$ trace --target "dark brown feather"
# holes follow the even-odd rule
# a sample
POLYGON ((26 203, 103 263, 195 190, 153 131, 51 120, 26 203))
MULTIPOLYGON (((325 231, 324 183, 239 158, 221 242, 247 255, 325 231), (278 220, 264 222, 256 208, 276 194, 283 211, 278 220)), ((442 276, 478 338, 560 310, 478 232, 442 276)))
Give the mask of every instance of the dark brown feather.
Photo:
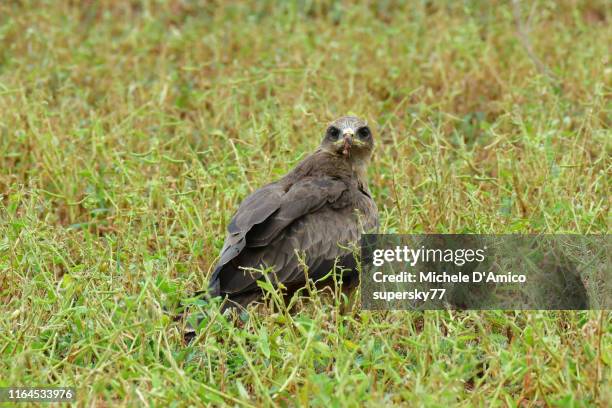
POLYGON ((360 176, 364 169, 355 169, 355 164, 341 155, 334 154, 324 149, 319 149, 300 163, 282 179, 257 190, 243 201, 228 228, 228 234, 218 263, 210 279, 209 293, 214 296, 223 296, 243 306, 258 298, 261 294, 257 281, 265 277, 259 272, 245 271, 244 268, 271 269, 270 280, 276 284, 280 283, 289 288, 295 288, 305 285, 305 273, 298 257, 303 255, 311 279, 318 279, 328 273, 337 258, 354 274, 355 263, 350 253, 345 247, 351 243, 358 241, 363 230, 370 231, 378 227, 378 218, 376 206, 369 193, 367 186, 360 176))

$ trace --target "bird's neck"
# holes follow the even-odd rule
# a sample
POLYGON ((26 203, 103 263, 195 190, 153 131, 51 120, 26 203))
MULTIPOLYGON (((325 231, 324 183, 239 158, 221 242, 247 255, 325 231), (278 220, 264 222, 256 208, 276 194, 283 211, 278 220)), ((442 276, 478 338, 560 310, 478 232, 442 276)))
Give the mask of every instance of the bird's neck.
POLYGON ((354 158, 349 159, 350 164, 353 171, 357 176, 360 183, 367 185, 367 169, 369 162, 369 157, 367 158, 354 157, 354 158))
POLYGON ((367 186, 367 170, 370 160, 370 156, 360 155, 351 155, 347 157, 340 155, 335 154, 335 157, 347 162, 350 166, 351 172, 356 176, 357 180, 360 185, 367 186))
POLYGON ((356 155, 347 157, 324 149, 319 149, 299 164, 284 178, 291 183, 296 179, 302 177, 309 175, 333 175, 332 173, 346 177, 356 177, 357 181, 360 185, 367 186, 367 169, 370 158, 356 155))

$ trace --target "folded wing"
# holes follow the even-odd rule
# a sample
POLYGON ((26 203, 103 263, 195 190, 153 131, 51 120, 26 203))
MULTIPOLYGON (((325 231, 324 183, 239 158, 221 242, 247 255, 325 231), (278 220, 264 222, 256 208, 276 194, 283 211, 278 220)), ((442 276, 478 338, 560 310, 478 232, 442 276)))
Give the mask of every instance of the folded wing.
POLYGON ((210 295, 241 295, 257 289, 256 281, 263 276, 245 271, 244 267, 260 268, 265 267, 274 267, 275 279, 284 283, 303 280, 303 273, 299 273, 298 260, 295 250, 299 248, 313 264, 323 264, 327 260, 333 260, 339 253, 338 242, 343 242, 358 237, 357 224, 349 222, 351 215, 350 205, 353 192, 344 181, 330 177, 306 177, 287 187, 280 183, 271 184, 256 191, 244 201, 231 221, 220 259, 212 275, 209 288, 210 295), (354 231, 347 227, 352 223, 354 231))

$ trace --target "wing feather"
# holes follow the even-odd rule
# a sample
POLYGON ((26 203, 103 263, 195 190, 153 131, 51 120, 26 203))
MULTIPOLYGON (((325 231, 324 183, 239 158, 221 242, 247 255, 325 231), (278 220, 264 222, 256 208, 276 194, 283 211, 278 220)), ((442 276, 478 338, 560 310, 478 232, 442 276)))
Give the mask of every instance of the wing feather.
MULTIPOLYGON (((306 177, 295 183, 286 191, 280 183, 271 184, 254 192, 242 203, 229 225, 228 232, 219 261, 211 277, 209 289, 212 295, 218 295, 223 291, 220 285, 220 278, 224 279, 223 286, 243 289, 253 284, 258 277, 247 275, 242 271, 236 274, 236 265, 258 267, 262 265, 263 255, 269 251, 269 244, 278 239, 284 229, 305 215, 315 212, 328 203, 349 202, 348 187, 343 181, 329 177, 306 177), (246 248, 250 250, 244 254, 246 248)), ((277 262, 271 259, 266 259, 271 266, 287 263, 287 261, 277 262)), ((273 255, 288 257, 287 253, 280 252, 273 255)))
POLYGON ((299 258, 303 255, 309 271, 310 278, 317 280, 326 274, 337 257, 346 257, 351 253, 346 249, 346 245, 359 239, 360 232, 357 223, 348 210, 339 212, 329 208, 325 208, 315 213, 304 216, 284 230, 282 234, 266 247, 246 248, 242 254, 236 258, 236 262, 228 265, 227 272, 220 275, 221 294, 228 295, 236 295, 249 292, 257 289, 257 280, 264 277, 260 274, 252 274, 239 268, 243 265, 249 265, 256 268, 272 267, 274 271, 273 281, 277 280, 287 286, 303 285, 305 281, 305 274, 299 258))

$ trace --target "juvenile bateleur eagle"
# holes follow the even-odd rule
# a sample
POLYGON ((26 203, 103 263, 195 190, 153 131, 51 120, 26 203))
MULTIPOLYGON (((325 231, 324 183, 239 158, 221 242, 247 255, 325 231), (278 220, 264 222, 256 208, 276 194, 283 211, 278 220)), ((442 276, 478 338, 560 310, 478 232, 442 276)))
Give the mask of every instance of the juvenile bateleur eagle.
POLYGON ((378 226, 378 211, 367 184, 366 172, 374 144, 372 132, 364 120, 352 116, 346 116, 333 121, 327 128, 320 146, 282 178, 255 191, 244 200, 231 220, 219 260, 210 278, 209 295, 227 298, 226 306, 244 306, 261 298, 263 294, 256 281, 265 279, 262 273, 243 268, 255 268, 268 271, 268 278, 276 286, 281 282, 289 294, 305 285, 306 275, 299 258, 308 266, 308 277, 316 281, 328 274, 335 264, 342 266, 344 283, 353 286, 359 281, 354 256, 346 245, 359 241, 362 232, 374 232, 378 226))

